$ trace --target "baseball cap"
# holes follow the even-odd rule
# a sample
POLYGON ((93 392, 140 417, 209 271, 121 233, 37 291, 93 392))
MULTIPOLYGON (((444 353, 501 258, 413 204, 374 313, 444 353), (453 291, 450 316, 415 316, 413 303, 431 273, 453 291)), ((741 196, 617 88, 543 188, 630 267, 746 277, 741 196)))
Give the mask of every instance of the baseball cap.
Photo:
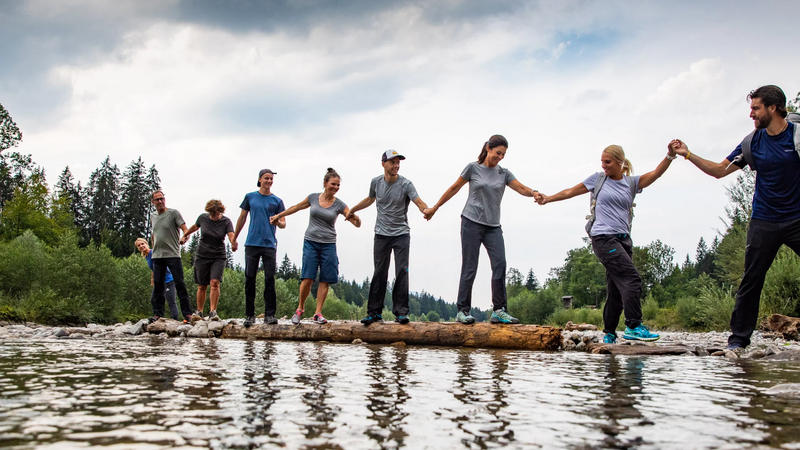
POLYGON ((398 158, 401 160, 407 159, 402 155, 400 155, 397 151, 393 150, 388 150, 382 153, 381 162, 385 162, 389 160, 394 158, 398 158))
POLYGON ((277 172, 273 172, 272 170, 268 169, 261 169, 258 176, 259 181, 257 182, 257 186, 259 187, 261 186, 260 179, 263 175, 267 173, 272 174, 277 174, 277 172))

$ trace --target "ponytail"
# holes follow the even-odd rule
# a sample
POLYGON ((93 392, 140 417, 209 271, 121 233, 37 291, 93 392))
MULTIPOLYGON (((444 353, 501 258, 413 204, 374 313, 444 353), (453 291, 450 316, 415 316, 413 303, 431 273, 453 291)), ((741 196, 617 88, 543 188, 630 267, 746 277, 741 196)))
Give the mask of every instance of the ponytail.
POLYGON ((631 163, 625 156, 624 151, 621 146, 617 145, 610 145, 604 149, 602 153, 607 153, 615 160, 621 165, 622 169, 624 175, 631 176, 633 172, 633 168, 631 163))
POLYGON ((332 168, 328 167, 327 172, 324 177, 324 182, 326 185, 328 181, 332 178, 341 178, 337 172, 332 168))
POLYGON ((508 148, 508 141, 501 135, 492 135, 488 141, 486 141, 482 148, 477 161, 479 164, 483 164, 488 154, 488 150, 491 149, 502 146, 508 148))

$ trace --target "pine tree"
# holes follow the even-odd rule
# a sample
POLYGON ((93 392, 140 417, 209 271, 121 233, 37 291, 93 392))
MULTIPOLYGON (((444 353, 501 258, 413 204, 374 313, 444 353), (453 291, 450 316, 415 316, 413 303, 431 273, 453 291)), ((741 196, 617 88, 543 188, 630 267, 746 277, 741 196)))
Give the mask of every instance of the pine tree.
POLYGON ((276 273, 276 277, 284 280, 288 280, 292 278, 293 273, 293 266, 286 253, 276 273))
POLYGON ((148 221, 152 204, 150 200, 152 192, 145 165, 140 157, 137 161, 132 161, 125 171, 122 178, 121 197, 118 206, 120 224, 119 228, 121 240, 121 250, 124 254, 119 257, 135 252, 134 243, 135 238, 148 236, 148 221))
POLYGON ((111 164, 110 157, 107 157, 98 169, 91 174, 89 184, 87 188, 90 193, 89 210, 87 215, 89 232, 93 241, 98 245, 114 238, 109 236, 118 230, 119 220, 117 208, 120 188, 120 172, 117 166, 111 164))
POLYGON ((531 268, 529 271, 526 279, 525 286, 528 291, 535 292, 539 290, 540 286, 539 282, 531 268))
POLYGON ((193 233, 191 237, 187 248, 187 252, 190 256, 190 260, 189 264, 192 268, 194 265, 194 258, 196 254, 199 244, 201 232, 199 229, 197 232, 193 233))
POLYGON ((74 179, 68 165, 61 174, 55 187, 55 195, 59 203, 64 204, 71 214, 75 226, 79 232, 79 239, 83 245, 88 244, 88 234, 85 229, 86 219, 86 209, 84 203, 83 189, 79 181, 76 185, 74 179))
POLYGON ((234 269, 233 253, 231 247, 229 243, 225 243, 226 251, 226 268, 233 269, 234 269))
POLYGON ((149 203, 148 211, 145 224, 145 235, 149 240, 152 230, 152 217, 156 212, 155 207, 150 200, 152 199, 152 193, 160 189, 160 178, 155 165, 152 165, 148 172, 147 178, 148 194, 147 198, 149 203))

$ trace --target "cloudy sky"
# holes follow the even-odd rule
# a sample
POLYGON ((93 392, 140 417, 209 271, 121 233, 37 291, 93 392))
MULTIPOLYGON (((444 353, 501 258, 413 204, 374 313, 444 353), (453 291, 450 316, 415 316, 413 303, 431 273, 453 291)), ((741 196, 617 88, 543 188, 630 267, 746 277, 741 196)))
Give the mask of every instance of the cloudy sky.
MULTIPOLYGON (((300 0, 290 1, 154 1, 8 0, 0 19, 0 99, 25 134, 20 149, 45 168, 52 183, 67 164, 83 183, 107 155, 122 168, 138 156, 159 169, 169 205, 193 221, 209 198, 221 198, 234 221, 244 194, 254 190, 259 168, 278 171, 273 191, 289 206, 320 189, 327 166, 343 175, 339 197, 352 206, 367 195, 370 178, 381 174, 380 153, 392 147, 406 156, 400 173, 413 180, 424 201, 434 204, 492 133, 505 134, 511 145, 502 164, 525 184, 549 194, 576 184, 598 169, 601 150, 611 143, 622 145, 638 174, 652 170, 663 157, 668 140, 682 137, 694 152, 715 161, 722 160, 752 128, 745 95, 762 84, 779 84, 792 99, 800 89, 800 61, 781 37, 794 2, 753 2, 503 1, 454 0, 397 2, 300 0)), ((660 180, 638 197, 633 241, 642 246, 658 238, 675 249, 678 263, 694 251, 700 236, 712 241, 724 215, 726 180, 713 180, 680 158, 660 180)), ((569 249, 582 245, 588 196, 542 207, 508 189, 502 206, 508 265, 545 279, 552 267, 561 265, 569 249)), ((455 302, 460 264, 459 215, 466 198, 466 188, 426 223, 412 205, 411 287, 455 302)), ((361 281, 372 273, 373 209, 363 212, 361 229, 339 222, 340 274, 361 281)), ((288 228, 279 232, 279 254, 300 263, 307 211, 288 218, 288 228)), ((490 307, 488 259, 484 252, 475 286, 474 306, 490 307)))

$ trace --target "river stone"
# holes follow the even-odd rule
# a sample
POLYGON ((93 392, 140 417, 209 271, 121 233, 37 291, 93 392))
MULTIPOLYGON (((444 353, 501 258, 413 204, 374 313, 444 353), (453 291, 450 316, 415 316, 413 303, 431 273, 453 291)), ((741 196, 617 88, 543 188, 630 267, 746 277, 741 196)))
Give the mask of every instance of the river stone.
POLYGON ((70 340, 71 339, 85 339, 86 337, 86 335, 82 333, 73 333, 69 335, 70 340))
POLYGON ((765 351, 761 349, 756 349, 746 353, 743 357, 743 358, 750 359, 759 359, 764 357, 765 355, 765 351))
MULTIPOLYGON (((397 346, 399 347, 406 346, 406 343, 402 341, 398 341, 398 342, 391 343, 390 346, 397 346)), ((325 343, 327 343, 326 341, 325 343)))
POLYGON ((578 343, 575 348, 576 351, 586 351, 586 343, 582 341, 578 343))
POLYGON ((709 356, 709 352, 703 347, 699 346, 696 346, 695 349, 695 354, 698 356, 709 356))
POLYGON ((201 337, 204 338, 208 337, 209 330, 207 325, 205 321, 198 321, 195 326, 190 328, 186 333, 187 337, 197 338, 201 337))
POLYGON ((571 351, 575 350, 576 346, 575 342, 571 340, 567 340, 564 345, 564 350, 567 351, 571 351))
POLYGON ((64 330, 65 329, 60 328, 58 329, 57 329, 53 335, 55 337, 62 337, 69 336, 69 333, 64 330))
POLYGON ((362 340, 357 338, 352 341, 352 344, 363 344, 363 341, 362 340))
POLYGON ((762 360, 781 361, 800 361, 800 350, 787 350, 782 352, 763 357, 762 360))
POLYGON ((800 383, 790 383, 786 384, 780 384, 772 387, 763 392, 767 395, 783 397, 793 397, 797 398, 800 397, 800 383))
POLYGON ((733 351, 729 350, 725 350, 724 353, 724 357, 728 359, 737 359, 740 357, 733 351))
POLYGON ((168 335, 173 336, 177 336, 183 334, 185 335, 187 333, 192 329, 192 326, 188 324, 184 324, 177 322, 177 326, 168 328, 168 335), (173 331, 173 329, 175 334, 170 334, 170 331, 173 331))
POLYGON ((64 330, 66 331, 70 334, 80 333, 81 334, 90 335, 92 334, 92 330, 88 328, 78 327, 71 327, 64 330))
POLYGON ((713 352, 709 355, 712 356, 724 356, 725 352, 721 350, 719 350, 714 352, 713 352))
POLYGON ((765 351, 765 356, 768 356, 780 353, 780 352, 777 347, 778 346, 772 345, 768 345, 767 349, 765 351))
POLYGON ((213 321, 207 324, 208 328, 209 331, 214 333, 217 337, 218 336, 222 333, 221 332, 225 325, 223 322, 219 321, 213 321))
POLYGON ((143 333, 147 328, 148 320, 146 319, 141 319, 141 320, 136 323, 136 324, 129 327, 128 333, 134 335, 139 335, 143 333))
POLYGON ((596 326, 592 324, 587 324, 585 323, 577 326, 578 331, 597 331, 597 326, 596 326))

